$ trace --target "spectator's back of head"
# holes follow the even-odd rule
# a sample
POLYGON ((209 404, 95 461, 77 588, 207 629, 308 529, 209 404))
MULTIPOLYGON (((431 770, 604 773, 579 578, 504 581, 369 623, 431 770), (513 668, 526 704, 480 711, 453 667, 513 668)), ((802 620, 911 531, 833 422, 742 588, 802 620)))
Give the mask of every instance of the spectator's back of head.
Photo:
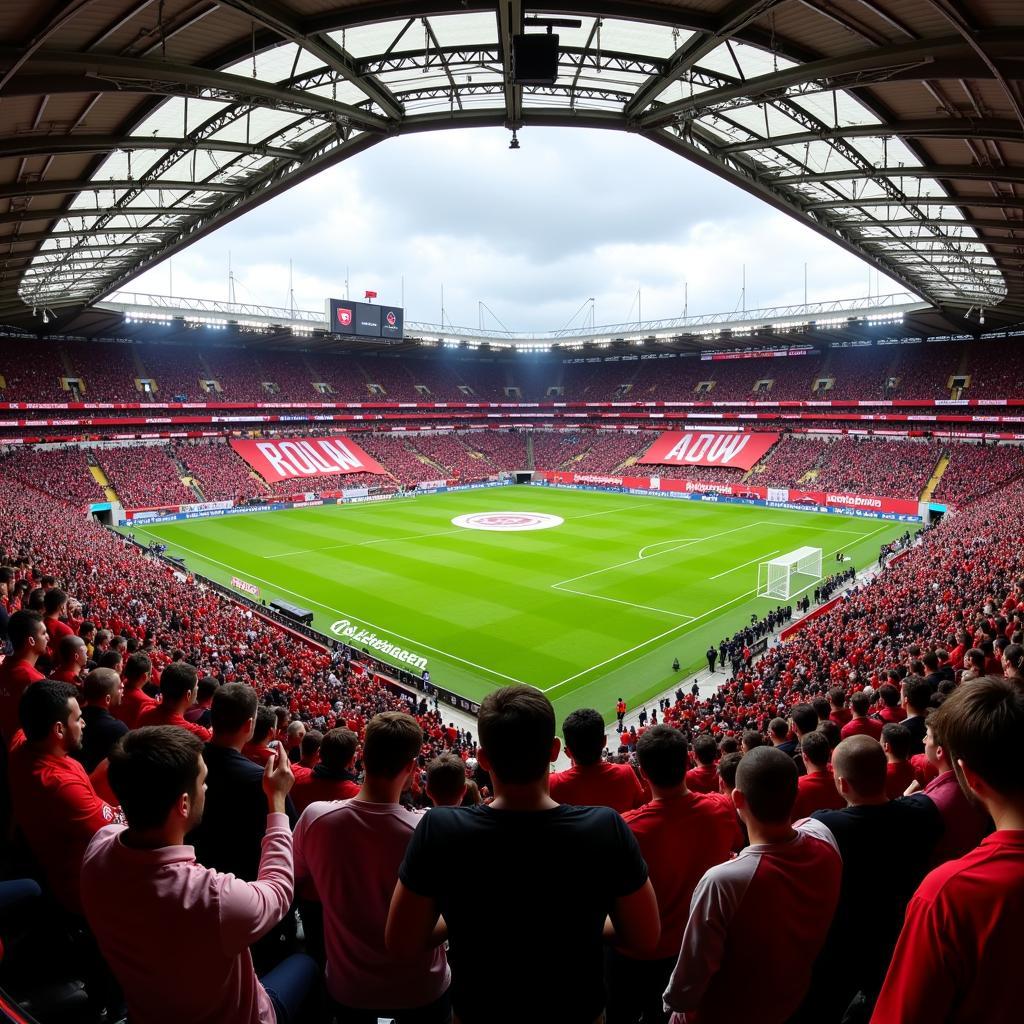
MULTIPOLYGON (((410 766, 421 750, 423 741, 422 729, 413 717, 402 712, 383 712, 373 717, 367 725, 363 746, 363 762, 367 776, 393 780, 410 766)), ((323 745, 321 751, 321 760, 325 759, 323 745)), ((325 745, 330 734, 325 735, 325 745)))
POLYGON ((350 768, 356 753, 358 745, 358 738, 356 734, 347 728, 340 727, 331 730, 323 735, 319 748, 321 763, 329 770, 333 772, 341 772, 350 768))
POLYGON ((488 769, 494 777, 506 784, 526 784, 538 781, 547 774, 551 761, 557 756, 554 710, 548 698, 536 688, 523 685, 514 685, 494 691, 483 699, 478 717, 478 733, 482 753, 486 759, 488 769))
POLYGON ((956 769, 962 785, 965 779, 975 793, 982 784, 1001 796, 1016 800, 1024 796, 1024 763, 1021 759, 1020 739, 1024 734, 1024 691, 1012 680, 996 677, 986 677, 964 684, 944 702, 928 721, 940 737, 947 756, 956 769))
POLYGON ((145 653, 137 652, 129 657, 125 663, 124 668, 124 672, 126 683, 134 683, 143 678, 152 671, 152 664, 149 658, 145 653))
POLYGON ((450 753, 443 753, 429 762, 426 768, 426 786, 427 792, 434 804, 440 806, 457 806, 461 804, 467 788, 467 779, 465 765, 460 758, 450 753))
POLYGON ((272 732, 276 729, 277 719, 274 709, 265 705, 260 705, 257 710, 252 738, 251 742, 258 745, 266 742, 270 737, 272 732))
POLYGON ((569 713, 563 724, 563 735, 567 752, 578 766, 589 766, 595 764, 600 760, 605 743, 605 725, 599 712, 589 708, 581 708, 569 713))
POLYGON ((849 801, 848 789, 852 791, 853 796, 865 799, 874 799, 884 794, 887 776, 887 760, 881 745, 871 737, 862 735, 850 737, 840 743, 833 753, 832 763, 835 777, 847 786, 840 786, 840 790, 849 801))
POLYGON ((762 746, 764 743, 763 735, 755 729, 748 729, 743 732, 741 739, 741 748, 745 753, 762 746))
POLYGON ((927 711, 932 692, 931 686, 922 678, 917 675, 908 675, 903 682, 903 692, 908 706, 915 714, 922 715, 927 711))
POLYGON ((202 704, 211 700, 213 696, 221 684, 219 680, 210 676, 204 676, 198 679, 196 699, 197 703, 202 704))
POLYGON ((164 702, 171 704, 176 704, 195 689, 198 681, 198 672, 194 666, 182 661, 174 662, 162 670, 160 677, 160 689, 164 702))
POLYGON ((744 756, 738 752, 731 752, 721 757, 718 766, 718 773, 721 782, 727 790, 735 789, 737 769, 744 756))
POLYGON ((302 739, 300 746, 301 759, 308 759, 317 754, 320 750, 324 736, 320 730, 314 729, 308 729, 302 739))
POLYGON ((807 704, 799 704, 794 706, 791 712, 791 719, 795 729, 801 736, 813 731, 817 728, 819 720, 818 714, 813 707, 807 704))
POLYGON ((693 752, 696 760, 700 765, 708 766, 713 765, 718 756, 718 748, 716 742, 711 736, 705 734, 697 737, 693 742, 693 752))
MULTIPOLYGON (((122 685, 120 677, 113 669, 97 668, 86 675, 83 681, 82 691, 84 700, 91 704, 103 704, 108 696, 113 698, 122 685)), ((112 699, 112 704, 117 702, 112 699)))
POLYGON ((58 614, 63 608, 67 601, 67 594, 62 590, 58 588, 54 588, 45 592, 43 600, 43 606, 47 617, 51 617, 58 614))
POLYGON ((855 715, 863 717, 867 715, 870 709, 871 699, 869 695, 863 691, 857 691, 850 696, 850 706, 855 715))
POLYGON ((911 751, 912 739, 910 731, 905 725, 898 723, 889 723, 884 726, 881 733, 881 740, 883 747, 888 746, 889 750, 893 757, 900 761, 909 759, 911 751))
POLYGON ((817 730, 802 737, 800 743, 800 750, 806 762, 818 769, 823 769, 828 765, 832 752, 832 747, 825 735, 817 730))
POLYGON ((222 685, 214 694, 211 706, 211 725, 215 736, 236 736, 250 721, 254 724, 257 713, 258 701, 256 691, 247 684, 235 682, 222 685))
POLYGON ((759 823, 767 825, 789 824, 798 786, 798 771, 792 759, 776 748, 761 746, 744 755, 737 768, 735 789, 742 795, 742 801, 736 801, 741 815, 745 814, 759 823))
POLYGON ((819 720, 828 720, 831 712, 831 706, 829 700, 824 697, 816 697, 811 701, 810 705, 817 716, 819 720))
POLYGON ((781 718, 776 717, 771 720, 769 724, 769 731, 772 738, 780 742, 785 742, 790 732, 789 726, 786 720, 781 718))
POLYGON ((678 787, 684 780, 688 764, 688 744, 684 735, 676 728, 663 724, 658 724, 647 729, 637 742, 636 750, 641 770, 652 785, 664 789, 678 787))
POLYGON ((900 698, 900 693, 896 686, 890 683, 884 683, 879 689, 878 693, 881 701, 885 706, 891 709, 898 706, 900 698))
POLYGON ((200 782, 202 767, 202 742, 192 733, 176 726, 156 726, 137 729, 122 736, 114 746, 110 754, 108 771, 109 784, 117 796, 131 829, 141 831, 160 827, 174 808, 178 807, 189 829, 201 821, 203 805, 203 787, 200 782))

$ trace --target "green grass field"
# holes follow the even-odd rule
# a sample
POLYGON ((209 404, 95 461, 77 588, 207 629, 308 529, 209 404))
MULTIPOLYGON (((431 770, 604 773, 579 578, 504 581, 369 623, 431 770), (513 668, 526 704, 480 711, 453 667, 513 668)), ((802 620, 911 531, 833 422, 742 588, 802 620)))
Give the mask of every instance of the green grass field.
POLYGON ((778 602, 756 598, 758 562, 805 545, 823 548, 825 575, 835 568, 834 553, 841 548, 859 568, 875 561, 881 543, 905 531, 904 523, 639 496, 517 486, 424 496, 381 503, 308 508, 132 528, 140 538, 159 538, 192 569, 227 585, 233 575, 259 586, 264 600, 279 598, 313 609, 316 626, 325 632, 342 618, 426 659, 434 683, 477 700, 498 686, 519 680, 542 688, 554 702, 560 717, 576 706, 595 706, 608 717, 619 694, 633 706, 685 678, 685 671, 703 664, 706 648, 778 602), (560 526, 527 532, 487 532, 453 526, 454 516, 495 512, 542 513, 564 518, 560 526), (684 666, 680 676, 670 671, 674 657, 684 666))

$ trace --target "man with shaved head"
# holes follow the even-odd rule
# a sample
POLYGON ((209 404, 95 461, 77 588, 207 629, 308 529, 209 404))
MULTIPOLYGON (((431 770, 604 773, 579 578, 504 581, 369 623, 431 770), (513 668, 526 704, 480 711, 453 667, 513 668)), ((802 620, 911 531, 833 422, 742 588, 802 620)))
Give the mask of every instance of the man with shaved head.
POLYGON ((64 635, 57 645, 57 657, 55 667, 48 678, 82 687, 82 674, 88 662, 88 652, 86 643, 82 638, 76 635, 64 635))
POLYGON ((886 795, 887 757, 878 741, 864 734, 844 739, 834 751, 832 761, 836 787, 848 806, 840 810, 817 811, 811 816, 827 826, 835 838, 844 863, 841 894, 826 944, 815 966, 813 979, 799 1019, 818 1024, 838 1024, 853 999, 862 997, 869 1012, 884 979, 910 897, 930 866, 932 853, 943 831, 941 814, 922 799, 902 798, 890 801, 886 795))
POLYGON ((111 711, 120 704, 123 693, 123 683, 117 672, 109 668, 96 668, 85 677, 81 696, 82 704, 82 718, 85 725, 81 749, 72 754, 90 774, 108 755, 118 739, 128 731, 128 726, 114 717, 111 711))

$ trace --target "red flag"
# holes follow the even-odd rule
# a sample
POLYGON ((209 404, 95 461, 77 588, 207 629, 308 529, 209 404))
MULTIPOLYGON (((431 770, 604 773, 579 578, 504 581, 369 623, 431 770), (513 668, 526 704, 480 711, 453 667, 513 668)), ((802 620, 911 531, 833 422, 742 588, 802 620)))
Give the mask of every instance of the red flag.
POLYGON ((372 290, 367 290, 364 294, 364 299, 373 299, 377 297, 378 293, 372 290))

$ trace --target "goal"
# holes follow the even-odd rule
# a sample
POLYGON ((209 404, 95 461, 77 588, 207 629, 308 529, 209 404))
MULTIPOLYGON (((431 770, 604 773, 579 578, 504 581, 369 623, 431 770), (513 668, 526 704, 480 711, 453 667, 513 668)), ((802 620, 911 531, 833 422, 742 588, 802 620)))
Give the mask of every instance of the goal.
POLYGON ((804 547, 759 564, 757 596, 782 600, 786 600, 807 589, 822 578, 822 549, 813 547, 804 547))

